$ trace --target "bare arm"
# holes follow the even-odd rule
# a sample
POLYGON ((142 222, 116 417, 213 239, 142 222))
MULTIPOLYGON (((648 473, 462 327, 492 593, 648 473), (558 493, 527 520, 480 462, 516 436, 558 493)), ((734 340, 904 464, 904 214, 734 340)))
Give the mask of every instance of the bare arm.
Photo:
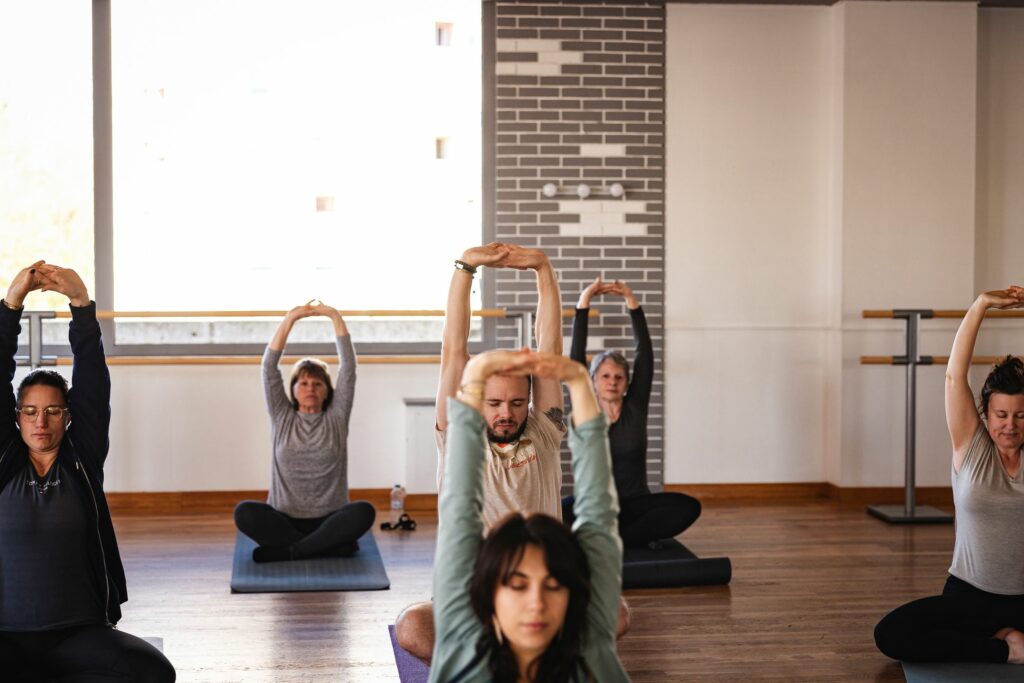
POLYGON ((1006 290, 998 290, 981 294, 971 306, 960 325, 951 350, 945 378, 945 407, 947 422, 954 452, 953 461, 954 470, 959 472, 972 437, 981 421, 975 405, 973 392, 969 384, 968 375, 978 333, 986 312, 990 308, 1014 308, 1024 306, 1024 289, 1012 286, 1006 290))
MULTIPOLYGON (((562 324, 560 291, 554 271, 546 254, 538 249, 527 249, 509 244, 510 253, 503 263, 507 266, 520 269, 533 269, 536 273, 538 292, 538 303, 536 315, 535 328, 538 351, 562 356, 563 350, 562 324)), ((564 410, 563 394, 560 382, 549 378, 539 377, 534 379, 532 401, 535 412, 541 412, 561 427, 564 410)))
MULTIPOLYGON (((448 427, 447 401, 457 393, 464 370, 469 359, 468 344, 471 311, 470 299, 473 277, 469 272, 456 268, 452 274, 448 295, 442 341, 440 374, 435 407, 436 428, 443 431, 448 427)), ((467 249, 459 259, 473 268, 496 264, 507 255, 507 248, 498 242, 489 245, 467 249)))

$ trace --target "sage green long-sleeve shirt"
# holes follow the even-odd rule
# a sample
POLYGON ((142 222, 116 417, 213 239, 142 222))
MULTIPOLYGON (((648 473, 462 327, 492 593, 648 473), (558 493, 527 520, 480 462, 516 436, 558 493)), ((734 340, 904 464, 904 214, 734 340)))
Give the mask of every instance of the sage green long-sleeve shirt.
MULTIPOLYGON (((470 606, 469 582, 483 538, 482 507, 482 470, 487 449, 484 420, 477 411, 455 399, 448 400, 448 452, 445 465, 444 486, 439 499, 439 523, 433 582, 434 614, 436 633, 430 682, 478 683, 491 680, 488 657, 476 657, 476 645, 483 629, 470 606)), ((600 414, 583 424, 570 428, 569 438, 575 487, 575 523, 572 531, 586 554, 590 567, 592 591, 581 655, 594 681, 616 683, 629 680, 615 652, 615 633, 621 589, 622 546, 617 531, 618 500, 612 479, 606 416, 600 414)), ((580 671, 579 681, 588 680, 580 671)))

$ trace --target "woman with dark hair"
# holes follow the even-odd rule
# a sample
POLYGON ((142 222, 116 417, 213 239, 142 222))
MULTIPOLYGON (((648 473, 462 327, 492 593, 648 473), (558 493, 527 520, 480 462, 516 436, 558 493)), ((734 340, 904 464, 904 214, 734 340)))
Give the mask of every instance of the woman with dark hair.
POLYGON ((0 362, 9 388, 0 392, 0 659, 2 680, 126 680, 156 683, 175 681, 175 669, 162 653, 144 640, 115 629, 127 596, 125 576, 103 487, 105 461, 109 451, 110 383, 95 306, 76 272, 39 261, 17 273, 0 305, 0 362), (24 298, 34 290, 59 292, 70 299, 69 340, 74 360, 70 390, 64 376, 43 368, 26 374, 15 393, 12 386, 24 298))
POLYGON ((349 502, 347 480, 347 439, 356 375, 356 357, 345 322, 337 310, 320 302, 312 303, 291 309, 283 319, 262 357, 262 373, 266 404, 271 419, 273 444, 271 482, 267 502, 245 501, 238 504, 234 514, 237 527, 260 545, 253 552, 253 559, 257 562, 353 555, 358 549, 357 540, 372 526, 375 515, 374 507, 366 501, 349 502), (339 365, 336 389, 332 384, 327 364, 309 357, 298 361, 291 372, 288 392, 278 365, 291 330, 297 320, 316 315, 326 316, 333 321, 339 365))
POLYGON ((902 661, 1024 663, 1024 542, 1020 542, 1024 505, 1024 476, 1021 465, 1021 450, 1024 443, 1024 362, 1009 355, 989 373, 981 393, 980 414, 967 378, 979 329, 988 309, 1024 308, 1024 289, 1012 285, 1007 289, 982 293, 967 312, 956 334, 946 372, 945 401, 947 423, 953 447, 952 484, 956 514, 956 533, 952 562, 942 595, 918 599, 887 614, 875 628, 875 643, 884 654, 902 661))
POLYGON ((477 355, 466 364, 457 398, 449 399, 445 484, 440 495, 438 534, 433 586, 436 633, 430 680, 447 682, 588 681, 615 682, 628 680, 614 649, 621 581, 621 543, 616 533, 617 506, 606 435, 607 421, 598 408, 585 368, 567 358, 549 353, 493 351, 477 355), (566 384, 574 406, 569 438, 577 497, 577 519, 571 532, 555 518, 539 513, 526 517, 514 512, 492 529, 484 540, 481 515, 483 466, 487 452, 486 424, 481 414, 486 378, 496 374, 556 379, 566 384))
MULTIPOLYGON (((625 547, 657 546, 658 541, 679 535, 696 521, 701 511, 700 501, 685 494, 672 492, 650 493, 647 482, 647 419, 654 373, 653 347, 644 313, 630 287, 624 282, 605 283, 599 277, 582 291, 576 308, 570 358, 585 365, 590 304, 593 296, 611 294, 623 297, 628 308, 633 329, 635 350, 632 378, 626 357, 616 351, 605 351, 596 355, 590 364, 590 373, 599 403, 610 424, 609 437, 615 483, 620 503, 619 532, 625 547)), ((563 499, 563 519, 571 525, 573 517, 573 497, 563 499)))

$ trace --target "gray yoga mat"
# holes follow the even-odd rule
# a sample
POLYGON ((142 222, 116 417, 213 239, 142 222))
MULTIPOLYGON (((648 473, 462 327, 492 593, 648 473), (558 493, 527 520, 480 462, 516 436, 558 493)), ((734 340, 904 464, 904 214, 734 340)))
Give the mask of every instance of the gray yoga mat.
POLYGON ((397 642, 394 625, 389 625, 388 629, 399 675, 400 683, 427 683, 429 679, 430 667, 421 660, 402 648, 397 642))
POLYGON ((241 532, 237 532, 230 589, 235 593, 380 590, 389 588, 390 583, 372 532, 368 531, 358 540, 359 550, 353 557, 323 558, 262 563, 255 563, 252 558, 252 552, 257 543, 241 532))
POLYGON ((1024 681, 1024 666, 1008 664, 974 663, 904 663, 902 664, 907 683, 1004 683, 1024 681))
POLYGON ((659 542, 662 547, 656 551, 645 548, 624 550, 622 582, 625 589, 638 588, 675 587, 702 585, 727 585, 731 579, 731 562, 727 557, 709 558, 699 558, 677 541, 670 538, 659 542))

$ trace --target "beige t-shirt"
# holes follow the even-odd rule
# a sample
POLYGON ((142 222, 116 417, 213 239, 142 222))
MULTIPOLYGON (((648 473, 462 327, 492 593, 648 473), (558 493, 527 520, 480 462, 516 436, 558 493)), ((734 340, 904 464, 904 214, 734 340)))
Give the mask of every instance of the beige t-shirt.
MULTIPOLYGON (((526 429, 518 442, 501 445, 489 442, 490 452, 487 457, 483 480, 483 521, 485 529, 489 529, 510 512, 532 513, 540 512, 561 520, 561 491, 562 475, 559 453, 561 442, 565 434, 564 426, 555 423, 545 415, 535 414, 532 404, 529 410, 526 429)), ((438 468, 437 472, 438 490, 442 490, 446 447, 447 432, 435 428, 435 437, 438 450, 438 468)))

